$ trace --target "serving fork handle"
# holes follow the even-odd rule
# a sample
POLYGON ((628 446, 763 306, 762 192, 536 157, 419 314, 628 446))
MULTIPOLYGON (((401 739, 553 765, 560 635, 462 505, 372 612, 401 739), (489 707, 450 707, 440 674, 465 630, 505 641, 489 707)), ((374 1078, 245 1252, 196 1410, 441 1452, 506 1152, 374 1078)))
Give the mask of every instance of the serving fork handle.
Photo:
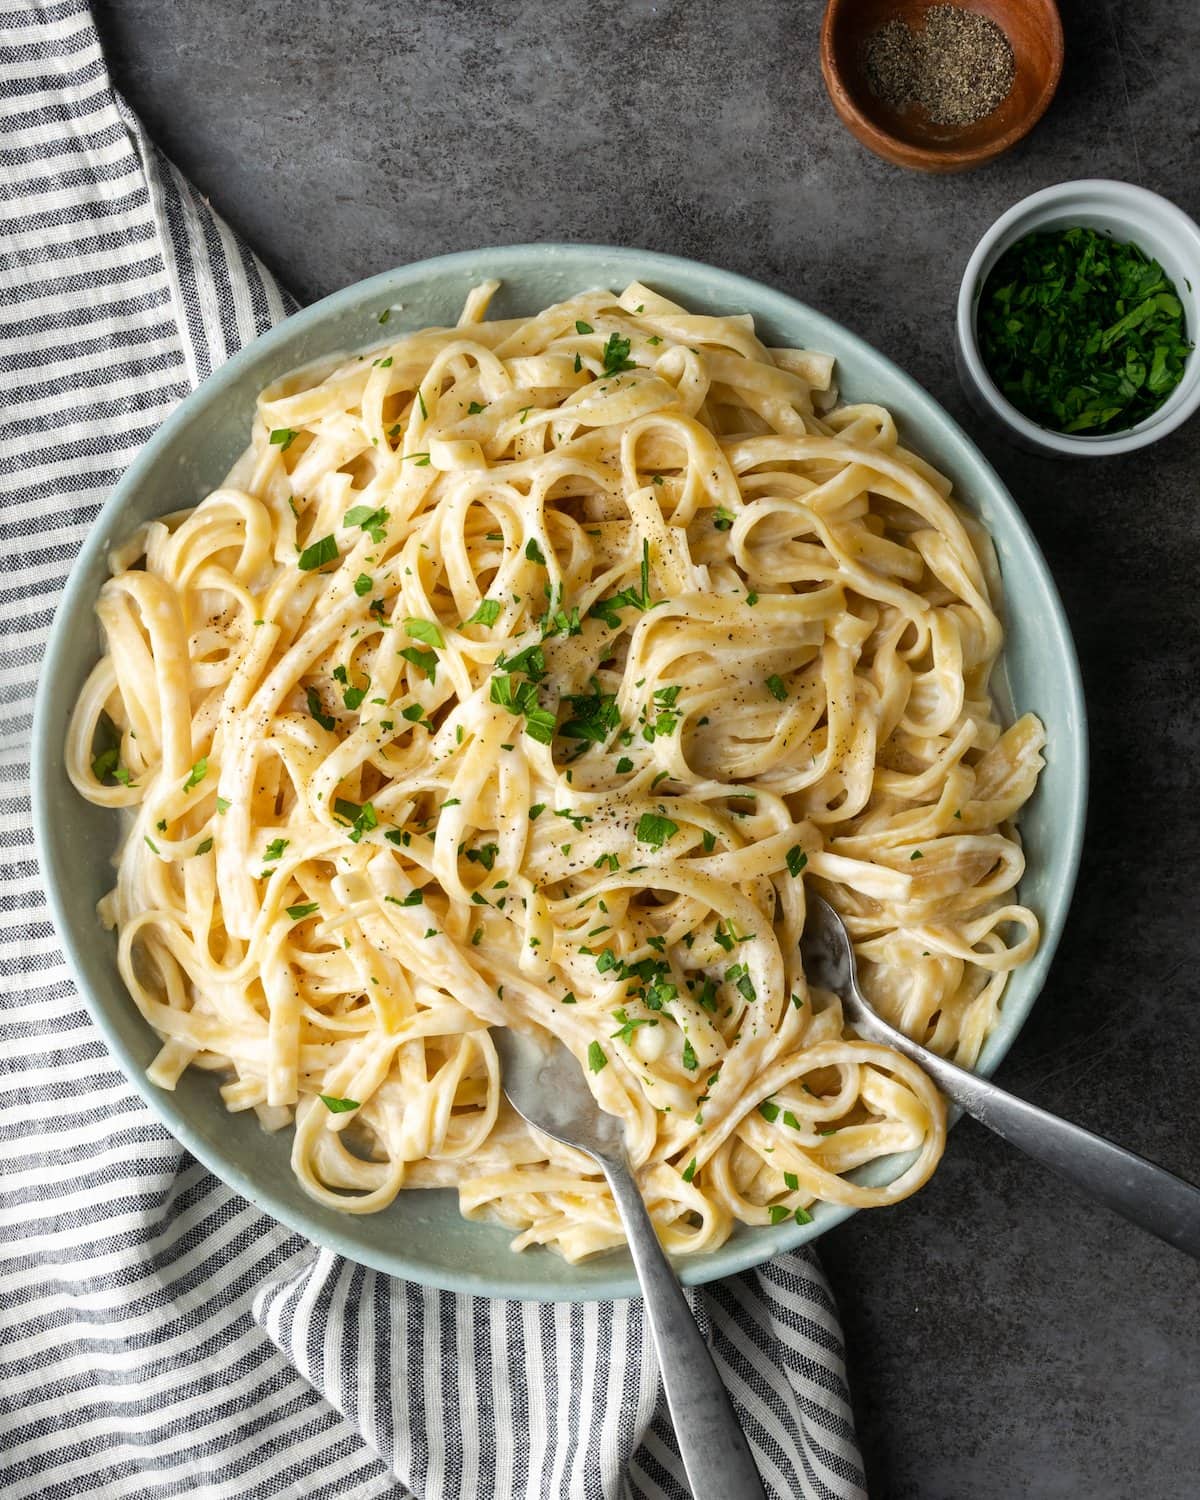
POLYGON ((623 1154, 598 1157, 613 1195, 643 1294, 643 1306, 657 1355, 683 1463, 695 1500, 767 1500, 748 1445, 708 1347, 691 1312, 671 1263, 663 1250, 627 1158, 623 1154))
POLYGON ((869 1023, 855 1019, 860 1031, 868 1035, 873 1024, 878 1030, 878 1038, 918 1063, 951 1101, 980 1123, 1129 1220, 1178 1249, 1200 1260, 1200 1188, 1108 1139, 1050 1113, 914 1043, 903 1034, 872 1016, 869 1023))

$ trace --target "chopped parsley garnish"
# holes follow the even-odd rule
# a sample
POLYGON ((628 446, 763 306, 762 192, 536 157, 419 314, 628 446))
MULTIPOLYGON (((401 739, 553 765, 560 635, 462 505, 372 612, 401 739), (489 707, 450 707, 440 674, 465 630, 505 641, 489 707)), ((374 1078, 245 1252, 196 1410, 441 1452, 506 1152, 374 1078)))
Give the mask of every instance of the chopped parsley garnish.
POLYGON ((608 1059, 604 1050, 598 1041, 592 1041, 589 1045, 587 1056, 590 1070, 594 1073, 600 1072, 608 1064, 608 1059))
POLYGON ((540 644, 535 643, 510 657, 501 654, 496 661, 497 667, 508 673, 522 673, 534 681, 540 681, 546 674, 546 661, 544 652, 540 644))
POLYGON ((726 952, 731 952, 735 944, 750 940, 753 934, 739 934, 735 924, 731 921, 727 924, 718 921, 714 933, 714 938, 726 952))
POLYGON ((621 1023, 619 1031, 611 1033, 612 1038, 629 1043, 637 1029, 644 1026, 655 1026, 659 1024, 657 1019, 653 1017, 629 1017, 624 1009, 617 1009, 614 1013, 614 1018, 621 1023))
POLYGON ((769 1213, 770 1217, 770 1221, 772 1225, 778 1224, 791 1217, 791 1211, 787 1206, 776 1204, 770 1206, 769 1213))
POLYGON ((501 613, 502 607, 498 600, 484 598, 477 609, 463 624, 479 624, 490 627, 496 623, 501 613))
POLYGON ((144 840, 147 845, 156 855, 160 852, 157 845, 155 843, 148 835, 144 835, 144 840))
POLYGON ((372 367, 385 368, 390 368, 393 363, 393 356, 389 356, 377 359, 372 362, 372 367))
POLYGON ((493 868, 499 849, 498 843, 488 842, 477 849, 473 848, 466 851, 467 861, 480 863, 489 873, 493 868))
POLYGON ((799 1225, 806 1225, 813 1222, 813 1216, 807 1210, 802 1207, 797 1207, 794 1211, 794 1220, 799 1225))
POLYGON ((343 701, 346 708, 353 711, 359 708, 368 690, 369 682, 367 687, 361 688, 347 687, 343 694, 343 701))
POLYGON ((567 637, 576 636, 582 633, 582 625, 578 606, 573 606, 569 612, 561 609, 546 612, 540 622, 544 639, 557 634, 567 637))
POLYGON ((718 531, 727 531, 731 529, 734 523, 734 515, 725 507, 719 505, 716 509, 713 524, 718 531))
POLYGON ((923 857, 922 851, 916 849, 910 856, 910 861, 921 860, 923 857))
POLYGON ((682 1063, 684 1068, 689 1071, 695 1071, 698 1066, 698 1060, 690 1040, 685 1038, 682 1053, 682 1063))
POLYGON ((185 792, 191 790, 204 779, 208 771, 208 764, 207 757, 200 757, 192 767, 190 773, 182 785, 185 792))
POLYGON ((378 827, 378 817, 372 803, 368 801, 361 805, 339 798, 334 801, 334 815, 343 822, 351 825, 350 839, 357 844, 366 833, 378 827))
POLYGON ((415 723, 420 721, 423 715, 424 711, 423 705, 419 703, 414 703, 404 708, 401 712, 402 716, 406 721, 415 723))
POLYGON ((780 702, 788 698, 788 688, 779 675, 773 674, 766 679, 766 686, 773 697, 780 702))
POLYGON ((418 387, 416 394, 420 412, 423 419, 428 419, 428 411, 421 391, 418 387))
POLYGON ((678 831, 678 825, 669 818, 654 813, 643 813, 639 819, 635 835, 638 841, 646 843, 656 848, 661 848, 664 843, 678 831))
POLYGON ((1095 229, 1081 227, 1034 232, 1021 238, 1002 255, 988 277, 976 310, 981 352, 988 371, 1006 398, 1030 420, 1059 432, 1094 435, 1129 429, 1157 410, 1180 382, 1191 348, 1182 307, 1174 285, 1161 266, 1133 243, 1116 241, 1095 229))
POLYGON ((631 340, 627 337, 622 337, 614 331, 610 336, 602 352, 604 377, 611 376, 637 367, 635 362, 629 359, 631 340))
POLYGON ((555 714, 538 706, 536 682, 528 680, 522 681, 512 672, 502 672, 492 676, 490 684, 490 701, 518 716, 525 715, 527 732, 539 742, 549 744, 554 737, 555 714))
POLYGON ((583 320, 576 320, 575 325, 576 331, 581 335, 586 335, 590 334, 594 331, 592 325, 583 320))
POLYGON ((702 835, 703 848, 705 853, 711 853, 715 849, 716 843, 716 834, 709 830, 705 830, 702 835))
POLYGON ((264 862, 274 862, 282 858, 284 852, 290 841, 283 838, 277 838, 269 843, 263 855, 264 862))
POLYGON ((229 809, 232 803, 228 800, 218 796, 216 800, 216 805, 218 814, 224 815, 229 809))
POLYGON ((384 898, 386 902, 402 907, 414 907, 422 905, 424 901, 423 891, 415 888, 402 898, 398 898, 389 895, 384 898))
POLYGON ((289 428, 280 428, 271 431, 269 440, 272 445, 279 446, 285 452, 299 434, 297 430, 289 428))
POLYGON ((406 454, 401 456, 401 462, 410 460, 414 461, 414 466, 419 467, 423 467, 430 466, 431 459, 429 451, 422 451, 406 454))
POLYGON ((799 876, 808 863, 807 856, 799 844, 788 849, 786 856, 786 861, 789 874, 794 878, 799 876))
POLYGON ((633 770, 633 762, 628 756, 621 756, 616 763, 616 771, 620 774, 625 774, 633 770))
POLYGON ((562 725, 559 732, 563 737, 587 743, 602 744, 620 724, 620 715, 616 695, 601 693, 597 679, 592 678, 593 692, 583 695, 568 695, 565 700, 570 707, 571 715, 562 725))
POLYGON ((321 1094, 319 1098, 331 1113, 338 1114, 352 1111, 361 1107, 360 1103, 354 1100, 321 1094))
POLYGON ((736 964, 726 971, 725 978, 727 982, 733 983, 747 1001, 753 1001, 757 999, 756 991, 745 965, 736 964))
POLYGON ((391 307, 384 309, 378 316, 377 321, 381 324, 385 324, 389 321, 391 314, 391 307))
POLYGON ((92 761, 92 771, 95 778, 102 783, 110 775, 117 781, 126 786, 134 785, 131 773, 119 761, 119 746, 114 744, 101 751, 92 761))
POLYGON ((592 821, 591 815, 577 813, 571 809, 554 809, 554 815, 569 820, 577 833, 583 830, 584 825, 592 821))
POLYGON ((350 527, 358 526, 369 534, 373 542, 380 545, 385 539, 385 530, 389 517, 388 511, 384 508, 375 509, 364 505, 358 505, 347 512, 343 519, 343 525, 350 527))
POLYGON ((589 612, 594 616, 603 619, 612 629, 619 629, 622 623, 618 611, 626 607, 632 607, 647 612, 652 606, 649 593, 649 542, 643 539, 640 579, 640 591, 627 588, 608 598, 596 601, 589 612))
POLYGON ((777 1120, 780 1113, 780 1107, 769 1100, 764 1100, 758 1107, 760 1115, 769 1122, 773 1123, 777 1120))
POLYGON ((531 822, 536 820, 545 809, 546 804, 541 803, 537 803, 530 806, 528 813, 528 817, 531 822))
POLYGON ((444 640, 441 630, 435 622, 418 618, 409 617, 405 619, 404 626, 407 635, 435 648, 444 648, 444 640))
POLYGON ((410 662, 424 672, 429 678, 431 683, 436 682, 437 658, 433 651, 424 651, 414 647, 407 647, 400 650, 399 655, 410 662))
POLYGON ((791 1191, 798 1191, 799 1187, 798 1176, 794 1173, 786 1172, 783 1174, 786 1187, 791 1191))
POLYGON ((354 591, 360 598, 371 592, 373 585, 373 581, 371 577, 365 574, 359 574, 354 583, 354 591))
POLYGON ((297 921, 305 919, 319 911, 319 902, 310 902, 286 907, 287 916, 297 921))
POLYGON ((313 571, 338 558, 339 554, 335 538, 330 534, 302 549, 298 559, 298 567, 303 571, 313 571))
POLYGON ((316 688, 309 685, 306 689, 306 697, 309 714, 325 729, 331 732, 335 727, 335 718, 323 712, 321 700, 316 688))
POLYGON ((468 408, 468 415, 475 415, 481 414, 486 408, 487 404, 474 401, 470 401, 468 408))
POLYGON ((673 711, 682 685, 672 685, 655 690, 653 697, 654 706, 657 711, 656 716, 653 720, 647 720, 643 729, 643 737, 648 743, 660 736, 666 737, 674 732, 680 719, 680 713, 673 711))
POLYGON ((526 559, 542 567, 546 567, 546 559, 540 547, 536 538, 530 538, 527 543, 524 552, 526 559))
POLYGON ((211 836, 201 841, 197 846, 194 852, 195 856, 202 855, 210 851, 213 847, 214 841, 211 836))
POLYGON ((681 1174, 683 1181, 690 1183, 693 1181, 697 1168, 697 1158, 693 1157, 681 1174))
POLYGON ((537 742, 548 745, 553 741, 555 729, 555 715, 549 710, 538 708, 526 711, 526 733, 537 742))

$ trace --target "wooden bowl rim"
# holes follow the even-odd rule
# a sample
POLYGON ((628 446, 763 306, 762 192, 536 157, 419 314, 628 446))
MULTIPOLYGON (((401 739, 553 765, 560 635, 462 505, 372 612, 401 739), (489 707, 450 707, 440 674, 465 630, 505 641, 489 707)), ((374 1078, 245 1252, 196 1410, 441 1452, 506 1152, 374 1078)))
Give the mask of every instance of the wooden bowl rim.
POLYGON ((1040 0, 1053 29, 1050 41, 1051 65, 1042 89, 1028 111, 1003 134, 971 148, 949 144, 944 147, 920 146, 890 134, 856 104, 844 80, 833 43, 833 29, 840 12, 854 0, 827 0, 822 26, 820 45, 822 75, 828 92, 840 118, 866 147, 895 165, 940 170, 950 165, 965 167, 984 164, 1007 151, 1033 129, 1049 107, 1061 79, 1065 49, 1062 22, 1057 0, 1040 0))

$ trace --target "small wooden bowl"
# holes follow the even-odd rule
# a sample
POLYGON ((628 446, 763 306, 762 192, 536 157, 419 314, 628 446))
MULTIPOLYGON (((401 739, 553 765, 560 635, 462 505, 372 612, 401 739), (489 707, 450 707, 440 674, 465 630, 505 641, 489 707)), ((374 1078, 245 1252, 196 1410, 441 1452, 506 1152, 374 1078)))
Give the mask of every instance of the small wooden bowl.
POLYGON ((919 106, 896 110, 872 93, 863 70, 862 50, 864 39, 881 25, 896 18, 920 27, 927 9, 949 0, 829 0, 822 27, 821 60, 825 84, 839 117, 857 139, 877 155, 899 166, 941 174, 968 170, 994 159, 1024 137, 1043 115, 1057 89, 1063 62, 1064 46, 1061 20, 1055 0, 953 0, 962 8, 988 17, 1003 29, 1013 48, 1016 74, 1009 95, 991 114, 966 126, 934 124, 919 106))

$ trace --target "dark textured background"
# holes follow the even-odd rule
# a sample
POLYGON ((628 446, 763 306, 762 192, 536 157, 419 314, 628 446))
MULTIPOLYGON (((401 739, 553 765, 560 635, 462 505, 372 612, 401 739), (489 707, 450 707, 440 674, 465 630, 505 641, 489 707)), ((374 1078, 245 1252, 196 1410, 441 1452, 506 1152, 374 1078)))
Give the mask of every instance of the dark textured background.
MULTIPOLYGON (((867 154, 842 130, 824 95, 817 58, 819 0, 676 0, 553 7, 531 1, 403 6, 383 0, 104 0, 95 6, 117 83, 169 154, 301 298, 313 298, 392 265, 455 248, 550 238, 649 246, 732 268, 792 292, 855 329, 912 372, 979 438, 1025 509, 1062 590, 1082 658, 1092 728, 1093 792, 1080 890, 1050 984, 999 1078, 1034 1099, 1200 1180, 1196 1085, 1200 1072, 1197 743, 1200 727, 1200 597, 1197 590, 1200 420, 1141 454, 1069 467, 1027 457, 981 435, 954 381, 951 333, 956 286, 975 239, 1016 198, 1054 181, 1091 174, 1139 181, 1200 214, 1200 6, 1193 0, 1071 0, 1064 7, 1069 59, 1052 111, 1025 144, 978 174, 936 180, 901 172, 867 154)), ((1195 1265, 1092 1206, 968 1122, 958 1129, 931 1186, 895 1210, 859 1217, 821 1242, 847 1328, 861 1434, 876 1500, 1164 1499, 1200 1497, 1200 1276, 1195 1265)))

